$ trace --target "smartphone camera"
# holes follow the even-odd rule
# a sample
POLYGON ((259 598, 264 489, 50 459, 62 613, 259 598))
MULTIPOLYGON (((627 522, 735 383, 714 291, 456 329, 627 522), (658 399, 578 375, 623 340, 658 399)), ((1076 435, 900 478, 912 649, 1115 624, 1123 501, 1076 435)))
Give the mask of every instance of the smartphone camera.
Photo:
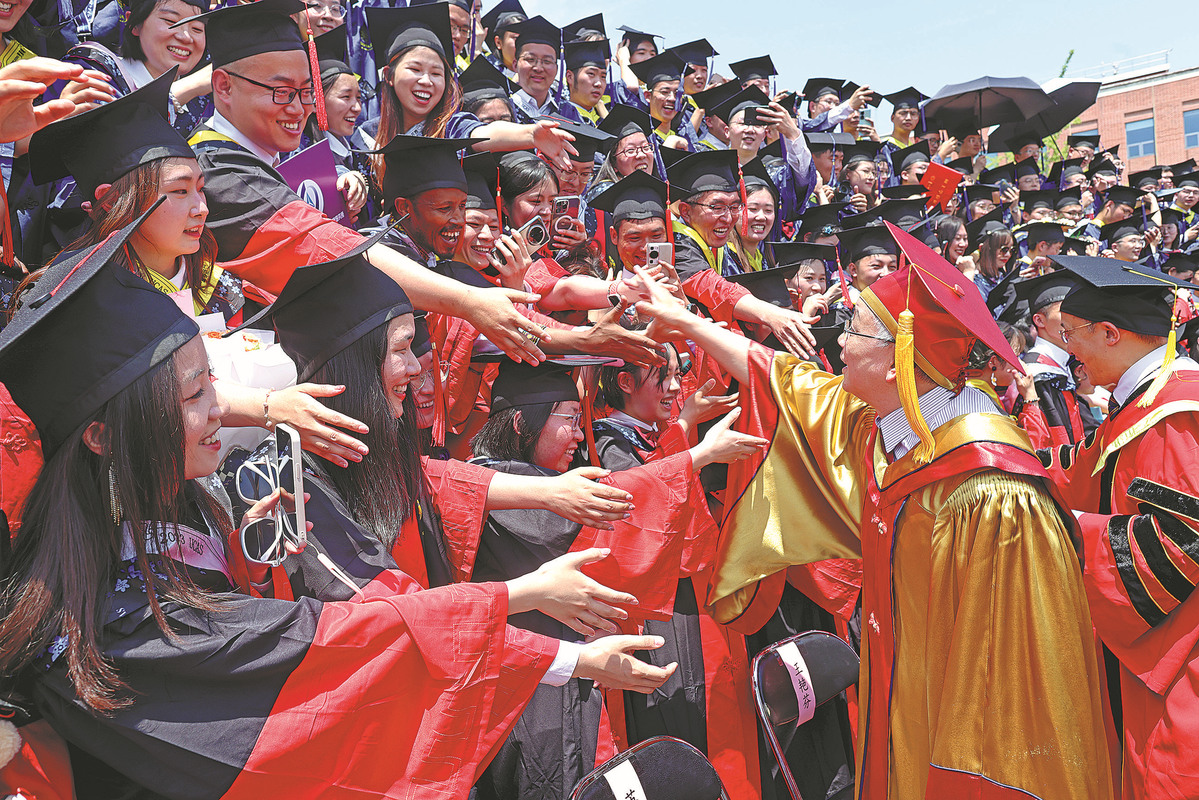
POLYGON ((549 242, 551 237, 547 226, 542 220, 540 216, 535 216, 518 229, 532 252, 538 250, 549 242))

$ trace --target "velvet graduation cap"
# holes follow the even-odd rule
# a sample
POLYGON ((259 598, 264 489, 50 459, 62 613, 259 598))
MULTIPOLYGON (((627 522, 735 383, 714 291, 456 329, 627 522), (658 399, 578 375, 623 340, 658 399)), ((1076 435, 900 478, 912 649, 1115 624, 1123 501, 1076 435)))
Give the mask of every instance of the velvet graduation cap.
POLYGON ((559 128, 571 134, 574 138, 573 144, 578 154, 570 156, 571 160, 576 162, 585 163, 593 161, 597 154, 605 155, 616 141, 616 137, 609 133, 590 125, 572 122, 558 117, 546 117, 551 121, 555 122, 559 128))
POLYGON ((1027 302, 1030 313, 1039 313, 1051 305, 1063 301, 1067 295, 1079 282, 1078 278, 1066 270, 1056 270, 1041 276, 1021 280, 1013 284, 1017 300, 1027 302))
POLYGON ((651 136, 654 126, 654 122, 648 113, 640 109, 622 104, 614 104, 610 107, 608 115, 599 123, 598 129, 617 137, 617 142, 629 136, 639 132, 644 134, 647 138, 651 136))
POLYGON ((811 262, 823 273, 826 261, 835 260, 836 250, 833 246, 804 243, 772 242, 767 244, 773 251, 777 263, 775 267, 726 276, 728 280, 745 287, 757 298, 783 308, 793 308, 793 303, 785 281, 795 275, 802 266, 811 262))
POLYGON ((467 184, 458 155, 459 151, 483 140, 474 138, 444 139, 398 134, 381 149, 363 152, 373 154, 382 154, 386 165, 382 187, 385 200, 390 205, 399 197, 411 199, 425 191, 444 188, 455 188, 466 192, 467 184))
POLYGON ((714 116, 729 124, 735 115, 747 109, 762 107, 768 105, 770 99, 755 85, 742 90, 722 101, 719 105, 707 110, 709 115, 714 116))
POLYGON ((1180 287, 1199 292, 1199 286, 1181 281, 1150 268, 1113 259, 1084 256, 1059 256, 1050 257, 1060 266, 1082 279, 1062 302, 1061 312, 1092 322, 1109 322, 1119 329, 1146 336, 1167 337, 1166 351, 1160 371, 1138 401, 1137 406, 1143 408, 1152 404, 1172 372, 1177 353, 1177 334, 1176 301, 1180 287))
POLYGON ((839 246, 844 262, 854 262, 872 255, 897 255, 898 249, 895 241, 886 228, 881 225, 873 224, 860 227, 842 229, 838 234, 839 246))
POLYGON ((660 83, 681 80, 682 74, 686 64, 674 53, 668 50, 656 56, 631 65, 630 68, 645 87, 651 90, 660 83))
POLYGON ((625 220, 638 220, 654 218, 665 218, 668 199, 668 189, 667 184, 644 172, 636 170, 591 200, 591 206, 607 213, 610 218, 610 223, 613 227, 625 220))
POLYGON ((796 237, 800 239, 809 234, 814 236, 835 235, 840 229, 840 213, 850 205, 846 202, 840 202, 823 205, 809 206, 799 218, 799 229, 796 237))
POLYGON ((740 84, 734 81, 729 81, 708 88, 691 96, 697 107, 704 109, 707 115, 711 115, 713 110, 738 93, 742 90, 740 84))
POLYGON ((1100 138, 1098 133, 1085 133, 1081 134, 1072 134, 1067 136, 1067 146, 1071 148, 1085 147, 1089 147, 1093 150, 1098 150, 1100 143, 1100 138))
POLYGON ((921 440, 913 456, 918 464, 928 463, 935 453, 935 440, 920 410, 915 374, 916 366, 938 385, 956 392, 963 387, 970 354, 976 341, 981 341, 1001 358, 1023 373, 1021 362, 1000 330, 973 282, 924 244, 888 222, 887 227, 908 262, 898 270, 877 280, 861 293, 860 298, 879 318, 896 339, 895 362, 900 399, 908 422, 921 440))
POLYGON ((563 45, 563 54, 566 70, 577 71, 589 66, 606 69, 610 53, 610 47, 608 40, 596 40, 570 41, 563 45))
POLYGON ((1026 243, 1030 251, 1038 244, 1044 242, 1052 243, 1064 242, 1065 238, 1061 223, 1054 221, 1037 221, 1024 226, 1023 230, 1026 234, 1026 243))
POLYGON ((69 176, 74 177, 85 199, 92 199, 97 186, 112 183, 140 165, 168 157, 195 159, 195 155, 185 140, 168 122, 169 91, 178 69, 173 68, 157 79, 127 95, 78 115, 49 125, 32 136, 29 146, 30 167, 34 183, 43 184, 69 176))
POLYGON ((580 400, 578 389, 571 373, 573 366, 546 361, 539 365, 531 365, 504 359, 492 387, 491 414, 509 408, 580 400))
POLYGON ((840 79, 824 78, 811 78, 805 84, 801 92, 802 96, 809 101, 815 101, 825 96, 831 95, 837 98, 839 103, 842 99, 846 82, 840 79))
POLYGON ((534 44, 550 46, 559 57, 562 47, 562 31, 551 23, 543 16, 539 15, 514 25, 509 29, 517 34, 516 51, 518 57, 525 45, 534 44))
POLYGON ((315 41, 317 52, 321 83, 327 92, 331 81, 343 74, 356 75, 347 63, 348 43, 347 35, 344 27, 339 27, 316 37, 315 41))
POLYGON ((467 209, 493 210, 498 208, 496 196, 498 192, 498 161, 491 152, 482 152, 465 157, 461 163, 466 179, 467 209))
POLYGON ((891 160, 894 174, 898 174, 904 170, 918 163, 925 162, 931 162, 929 143, 927 140, 922 140, 912 145, 898 150, 891 154, 891 160))
POLYGON ((969 252, 977 250, 987 236, 1010 232, 1003 221, 1003 207, 997 207, 986 214, 976 218, 966 225, 969 252))
POLYGON ((413 313, 413 307, 403 289, 391 278, 370 264, 365 255, 366 251, 392 229, 385 226, 344 255, 326 262, 297 267, 273 303, 241 325, 246 328, 266 316, 272 319, 282 348, 296 363, 299 382, 307 381, 334 356, 374 329, 403 314, 413 313))
POLYGON ((507 99, 519 89, 518 85, 509 79, 486 58, 476 58, 458 77, 462 93, 463 104, 493 99, 507 99))
POLYGON ((297 24, 290 16, 305 11, 307 5, 299 0, 258 0, 251 3, 228 6, 183 19, 173 24, 172 29, 196 21, 205 21, 207 45, 212 67, 217 69, 244 58, 271 52, 285 52, 305 49, 297 24))
POLYGON ((868 140, 860 140, 843 148, 843 168, 862 161, 874 162, 877 158, 881 147, 881 143, 868 140))
POLYGON ((502 0, 482 16, 481 23, 491 36, 497 35, 508 30, 515 24, 525 21, 528 17, 519 0, 502 0))
POLYGON ((914 108, 918 109, 923 101, 928 99, 928 97, 913 87, 909 87, 887 95, 883 95, 884 99, 891 103, 895 110, 914 108))
POLYGON ((737 155, 735 151, 727 150, 703 151, 693 154, 687 155, 667 168, 669 184, 674 188, 677 199, 688 200, 699 194, 710 191, 737 192, 740 186, 737 155))
POLYGON ((200 332, 195 322, 181 311, 174 301, 125 267, 110 261, 136 229, 157 207, 161 199, 139 217, 98 244, 50 266, 36 284, 24 295, 24 301, 0 336, 0 379, 37 428, 46 459, 111 399, 153 370, 200 332))
POLYGON ((648 43, 657 50, 657 44, 654 39, 662 38, 661 35, 646 32, 626 26, 620 26, 617 30, 623 33, 622 41, 626 43, 631 53, 635 50, 643 43, 648 43))
POLYGON ((752 80, 768 79, 778 74, 770 55, 761 56, 742 60, 728 65, 734 74, 743 84, 752 80))
POLYGON ((1128 181, 1130 186, 1145 191, 1155 191, 1158 187, 1158 183, 1162 176, 1162 167, 1159 166, 1144 170, 1132 173, 1129 177, 1128 181))
POLYGON ((449 11, 448 7, 442 3, 397 8, 371 7, 366 9, 367 22, 373 51, 378 64, 389 64, 402 52, 410 47, 423 46, 432 50, 448 62, 454 52, 449 11))
POLYGON ((669 48, 669 52, 673 52, 686 66, 706 66, 710 58, 719 55, 706 39, 699 39, 669 48))
POLYGON ((602 12, 584 18, 568 24, 562 27, 562 38, 565 43, 576 42, 587 37, 598 36, 605 40, 607 39, 606 30, 602 12))

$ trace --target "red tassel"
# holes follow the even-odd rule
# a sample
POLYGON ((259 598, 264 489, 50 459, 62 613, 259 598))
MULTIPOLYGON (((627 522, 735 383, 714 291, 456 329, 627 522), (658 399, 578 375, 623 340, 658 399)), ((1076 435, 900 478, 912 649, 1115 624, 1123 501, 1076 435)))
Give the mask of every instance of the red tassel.
POLYGON ((435 414, 432 432, 434 446, 439 448, 444 447, 446 435, 446 426, 448 410, 444 401, 444 391, 442 377, 442 364, 439 345, 435 337, 432 342, 434 359, 433 368, 434 390, 434 402, 435 414))
POLYGON ((588 382, 583 381, 583 423, 586 443, 588 448, 589 461, 592 466, 600 466, 593 427, 594 411, 590 395, 590 388, 588 382))
POLYGON ((840 262, 839 251, 836 254, 836 263, 839 280, 842 292, 843 302, 848 310, 853 311, 854 305, 849 294, 846 276, 840 262))
POLYGON ((0 245, 3 249, 0 259, 0 263, 7 267, 14 267, 16 263, 14 243, 7 194, 1 178, 0 180, 0 202, 3 206, 0 210, 3 214, 2 238, 0 245))
POLYGON ((320 73, 319 60, 310 21, 305 13, 308 37, 308 52, 315 94, 315 108, 318 125, 321 131, 328 131, 328 119, 326 110, 320 73))
POLYGON ((500 172, 498 165, 497 167, 496 209, 497 209, 498 228, 499 228, 497 236, 503 233, 504 228, 503 223, 502 196, 502 192, 499 180, 500 172))

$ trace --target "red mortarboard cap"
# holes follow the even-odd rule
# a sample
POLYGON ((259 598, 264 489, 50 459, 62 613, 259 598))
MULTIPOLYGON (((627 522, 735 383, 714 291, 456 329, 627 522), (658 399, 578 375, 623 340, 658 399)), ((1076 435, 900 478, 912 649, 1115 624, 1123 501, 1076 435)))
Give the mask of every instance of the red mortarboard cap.
POLYGON ((956 389, 962 381, 975 340, 980 340, 1004 360, 1022 371, 1021 362, 1000 330, 975 285, 929 247, 891 223, 886 222, 888 228, 908 261, 907 266, 878 280, 862 293, 862 299, 877 314, 892 333, 896 333, 898 316, 908 307, 914 314, 915 363, 937 383, 947 388, 956 389))

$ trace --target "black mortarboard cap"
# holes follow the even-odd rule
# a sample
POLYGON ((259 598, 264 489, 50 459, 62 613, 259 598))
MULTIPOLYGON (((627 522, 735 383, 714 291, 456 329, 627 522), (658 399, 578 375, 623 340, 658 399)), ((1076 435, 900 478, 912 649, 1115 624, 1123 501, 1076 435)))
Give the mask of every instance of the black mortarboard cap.
POLYGON ((814 153, 837 149, 843 149, 853 144, 855 140, 852 135, 838 132, 812 132, 803 134, 810 151, 814 153))
POLYGON ((929 142, 924 139, 910 146, 897 150, 890 155, 894 174, 898 175, 901 171, 917 163, 931 161, 929 142))
POLYGON ((827 226, 831 226, 836 229, 840 229, 840 213, 850 205, 846 202, 840 202, 821 205, 810 205, 799 218, 800 226, 796 238, 801 238, 808 233, 818 234, 827 226))
POLYGON ((1160 166, 1132 173, 1128 178, 1129 185, 1135 188, 1149 190, 1156 190, 1162 174, 1162 169, 1160 166))
POLYGON ((881 143, 869 140, 860 140, 855 142, 851 145, 847 145, 843 150, 843 167, 847 167, 854 163, 861 161, 876 161, 881 147, 881 143))
POLYGON ((449 11, 445 4, 434 4, 396 8, 378 7, 367 7, 366 14, 372 47, 378 65, 389 64, 403 51, 413 46, 423 46, 433 50, 449 62, 454 52, 449 11))
POLYGON ((876 206, 875 208, 859 213, 847 215, 841 218, 840 222, 843 228, 848 229, 860 228, 875 224, 880 219, 881 213, 881 206, 876 206))
POLYGON ((1060 255, 1086 255, 1086 251, 1089 243, 1083 239, 1068 236, 1065 238, 1060 255))
MULTIPOLYGON (((843 100, 849 98, 861 87, 852 81, 846 81, 843 87, 841 95, 843 100)), ((883 97, 877 93, 872 91, 868 96, 867 104, 876 109, 881 103, 883 97)))
POLYGON ((1186 223, 1185 212, 1177 208, 1169 207, 1159 209, 1162 225, 1173 223, 1179 226, 1181 232, 1181 226, 1186 223))
POLYGON ((1168 167, 1173 175, 1185 174, 1194 170, 1196 166, 1196 162, 1194 158, 1189 158, 1183 161, 1173 164, 1168 167))
POLYGON ((1103 194, 1103 201, 1106 202, 1110 201, 1117 205, 1127 205, 1135 209, 1138 200, 1143 196, 1144 192, 1135 188, 1121 185, 1117 185, 1109 188, 1103 194))
POLYGON ((348 44, 347 34, 343 25, 320 35, 315 38, 322 86, 328 91, 328 84, 341 74, 353 75, 355 74, 347 62, 348 44))
POLYGON ((728 66, 742 83, 752 80, 766 79, 778 74, 769 54, 732 63, 728 66))
POLYGON ((666 51, 656 56, 631 65, 630 69, 634 72, 643 85, 650 89, 662 82, 680 80, 685 66, 684 62, 674 53, 670 51, 666 51))
POLYGON ((704 151, 693 154, 689 154, 674 164, 667 167, 668 179, 677 199, 688 199, 698 194, 709 191, 739 191, 738 163, 736 151, 728 150, 704 151))
POLYGON ((1105 156, 1095 158, 1087 170, 1086 174, 1089 179, 1099 174, 1109 174, 1113 177, 1117 176, 1119 172, 1117 165, 1109 157, 1105 156))
POLYGON ((927 188, 921 184, 899 184, 888 187, 884 187, 878 191, 883 197, 892 200, 904 200, 915 197, 927 198, 927 188))
POLYGON ((503 359, 492 387, 491 413, 514 407, 574 401, 579 401, 580 397, 571 370, 572 366, 546 361, 537 366, 503 359))
POLYGON ((383 182, 383 194, 389 206, 399 197, 410 199, 426 191, 443 188, 456 188, 466 192, 467 182, 458 155, 458 151, 485 140, 472 138, 454 139, 444 139, 398 134, 383 147, 375 150, 362 152, 383 155, 386 166, 383 182))
POLYGON ((969 251, 976 251, 986 236, 1002 232, 1009 232, 1002 219, 1003 209, 1001 205, 989 212, 967 223, 966 228, 969 240, 968 245, 969 251))
POLYGON ((1051 166, 1047 177, 1049 181, 1056 186, 1060 186, 1061 182, 1066 178, 1070 177, 1075 174, 1084 174, 1083 159, 1081 157, 1073 159, 1067 159, 1055 162, 1051 166))
POLYGON ((967 137, 980 135, 979 128, 965 124, 956 124, 947 131, 950 137, 956 139, 959 143, 964 141, 967 137))
POLYGON ((573 122, 555 117, 550 117, 561 129, 571 134, 574 138, 573 145, 579 154, 570 156, 571 160, 578 162, 590 162, 595 159, 597 152, 601 155, 605 155, 617 139, 612 134, 592 126, 573 122))
POLYGON ((969 175, 973 173, 973 166, 974 158, 969 156, 957 158, 945 163, 946 166, 959 172, 964 175, 969 175))
POLYGON ((623 33, 623 41, 627 42, 630 51, 635 50, 642 42, 648 42, 657 49, 657 44, 654 39, 662 38, 659 34, 655 34, 642 31, 626 26, 621 26, 617 29, 623 33))
POLYGON ((1141 234, 1141 221, 1138 214, 1123 220, 1111 222, 1101 227, 1101 239, 1110 245, 1123 238, 1141 234))
POLYGON ((414 332, 410 347, 414 357, 420 358, 432 351, 432 344, 426 312, 414 310, 414 332))
POLYGON ((1026 225, 1021 229, 1026 233, 1026 242, 1030 250, 1038 243, 1043 242, 1055 243, 1064 241, 1065 237, 1061 223, 1047 220, 1034 222, 1026 225))
POLYGON ((564 43, 569 43, 577 41, 587 36, 598 34, 606 40, 607 35, 602 12, 581 19, 563 26, 562 31, 562 38, 564 43))
POLYGON ((194 159, 195 155, 185 140, 168 122, 168 96, 178 68, 173 68, 157 79, 127 95, 76 116, 56 122, 35 133, 29 143, 30 167, 34 182, 42 184, 69 176, 74 177, 86 199, 92 200, 97 186, 112 183, 138 166, 161 158, 174 157, 194 159))
POLYGON ((1014 285, 1015 294, 1018 299, 1027 302, 1031 312, 1037 313, 1054 303, 1062 301, 1070 291, 1079 283, 1079 279, 1072 273, 1062 270, 1055 270, 1044 275, 1017 281, 1014 285))
POLYGON ((924 222, 924 212, 928 201, 922 197, 915 198, 895 199, 887 200, 878 206, 878 217, 904 228, 924 222))
POLYGON ((826 263, 835 262, 837 257, 836 247, 832 245, 800 242, 771 242, 767 244, 772 248, 776 263, 779 267, 800 266, 809 261, 816 260, 826 263))
POLYGON ((706 39, 699 39, 669 48, 669 52, 674 52, 685 65, 707 65, 708 59, 718 54, 706 39))
POLYGON ((605 40, 579 41, 570 41, 563 45, 563 53, 566 69, 576 71, 591 65, 605 70, 610 53, 610 44, 605 40))
POLYGON ((496 198, 498 183, 498 161, 491 152, 481 152, 464 157, 461 165, 466 178, 467 208, 489 210, 498 208, 496 198))
POLYGON ((75 254, 49 267, 38 282, 25 294, 23 304, 0 335, 0 378, 17 404, 30 416, 41 438, 43 453, 47 458, 78 428, 91 420, 106 403, 163 362, 200 332, 195 322, 181 311, 173 300, 112 259, 133 232, 160 204, 156 203, 142 215, 95 246, 75 254))
POLYGON ((274 302, 244 324, 248 325, 265 316, 272 319, 283 349, 296 363, 299 382, 305 382, 331 358, 372 330, 403 314, 413 312, 413 307, 403 289, 388 275, 370 264, 364 254, 391 229, 385 226, 344 255, 326 262, 298 267, 292 274, 274 302))
POLYGON ((769 98, 756 86, 749 86, 727 99, 714 108, 709 110, 709 114, 715 116, 728 124, 737 113, 749 108, 765 106, 769 103, 769 98))
POLYGON ((1017 179, 1031 175, 1040 176, 1039 168, 1036 159, 1030 158, 1013 164, 1014 172, 1017 179))
POLYGON ((783 308, 792 308, 792 302, 785 281, 795 275, 799 268, 799 263, 783 267, 769 268, 725 276, 727 280, 745 287, 755 298, 783 308))
POLYGON ((909 87, 883 96, 887 101, 891 103, 895 110, 906 108, 919 108, 921 102, 929 98, 914 87, 909 87))
POLYGON ((776 204, 779 198, 779 188, 775 183, 769 172, 761 155, 759 155, 741 167, 741 174, 747 193, 751 193, 761 188, 769 189, 774 196, 776 204))
POLYGON ((1199 187, 1199 172, 1191 172, 1173 176, 1173 182, 1176 188, 1181 188, 1185 186, 1199 187))
POLYGON ((1195 271, 1199 265, 1199 254, 1180 251, 1173 251, 1168 253, 1166 259, 1161 268, 1163 273, 1172 268, 1178 271, 1195 271))
POLYGON ((853 262, 868 256, 885 254, 898 255, 898 246, 890 232, 884 225, 868 225, 863 227, 843 229, 838 235, 843 263, 853 262))
POLYGON ((306 4, 300 0, 260 0, 252 3, 228 6, 183 19, 173 24, 172 29, 195 21, 206 22, 207 46, 213 68, 219 68, 244 58, 271 52, 285 52, 305 49, 297 24, 290 16, 306 10, 306 4))
POLYGON ((1095 150, 1099 149, 1100 138, 1098 133, 1085 133, 1081 134, 1072 134, 1067 136, 1067 147, 1076 147, 1080 145, 1088 145, 1095 150))
POLYGON ((704 109, 706 114, 711 115, 714 109, 741 91, 741 85, 735 81, 727 81, 727 82, 710 87, 691 96, 697 107, 704 109))
POLYGON ((965 187, 964 190, 967 200, 967 204, 973 203, 982 200, 993 200, 993 193, 1000 191, 999 187, 984 183, 977 183, 965 187))
POLYGON ((591 200, 589 205, 607 213, 613 226, 624 220, 637 220, 661 217, 665 219, 668 196, 667 184, 644 172, 637 170, 622 179, 591 200))
POLYGON ((1090 321, 1111 323, 1120 329, 1147 336, 1167 336, 1171 326, 1174 286, 1199 290, 1191 284, 1177 280, 1157 271, 1113 259, 1083 256, 1059 256, 1050 256, 1055 263, 1082 279, 1062 300, 1061 312, 1090 321))
POLYGON ((845 85, 845 80, 830 78, 811 78, 805 84, 801 93, 804 99, 812 102, 828 94, 835 95, 839 101, 843 98, 843 92, 845 85))
POLYGON ((528 17, 519 0, 501 0, 497 5, 490 9, 481 19, 481 23, 490 35, 495 35, 510 28, 517 23, 525 21, 528 17))
POLYGON ((1081 187, 1076 186, 1057 192, 1054 202, 1054 210, 1060 211, 1072 205, 1077 205, 1081 204, 1081 187))
POLYGON ((1022 132, 1008 139, 1006 146, 1007 150, 1012 153, 1018 153, 1025 145, 1033 144, 1042 145, 1042 138, 1034 132, 1022 132))
POLYGON ((454 5, 470 13, 472 10, 467 0, 410 0, 409 6, 429 5, 441 3, 444 4, 454 5))
POLYGON ((1015 165, 1011 163, 1007 163, 982 171, 979 176, 978 181, 980 183, 998 186, 1001 181, 1006 180, 1010 183, 1015 183, 1015 165))
POLYGON ((550 46, 559 55, 561 54, 562 40, 562 31, 542 16, 538 15, 511 27, 512 31, 517 33, 516 50, 518 55, 524 46, 530 44, 538 44, 550 46))
POLYGON ((1019 203, 1022 210, 1029 213, 1039 208, 1053 209, 1055 206, 1056 192, 1052 190, 1027 190, 1020 193, 1019 203))
POLYGON ((458 77, 464 103, 489 99, 507 99, 519 89, 518 85, 509 79, 486 58, 476 58, 458 77))
POLYGON ((649 114, 645 110, 622 104, 614 104, 610 107, 608 115, 599 123, 599 129, 616 136, 618 141, 638 132, 643 133, 647 138, 651 136, 655 125, 649 114))
POLYGON ((762 159, 763 163, 771 167, 781 163, 785 162, 785 156, 783 151, 782 136, 778 139, 760 148, 757 157, 762 159))

